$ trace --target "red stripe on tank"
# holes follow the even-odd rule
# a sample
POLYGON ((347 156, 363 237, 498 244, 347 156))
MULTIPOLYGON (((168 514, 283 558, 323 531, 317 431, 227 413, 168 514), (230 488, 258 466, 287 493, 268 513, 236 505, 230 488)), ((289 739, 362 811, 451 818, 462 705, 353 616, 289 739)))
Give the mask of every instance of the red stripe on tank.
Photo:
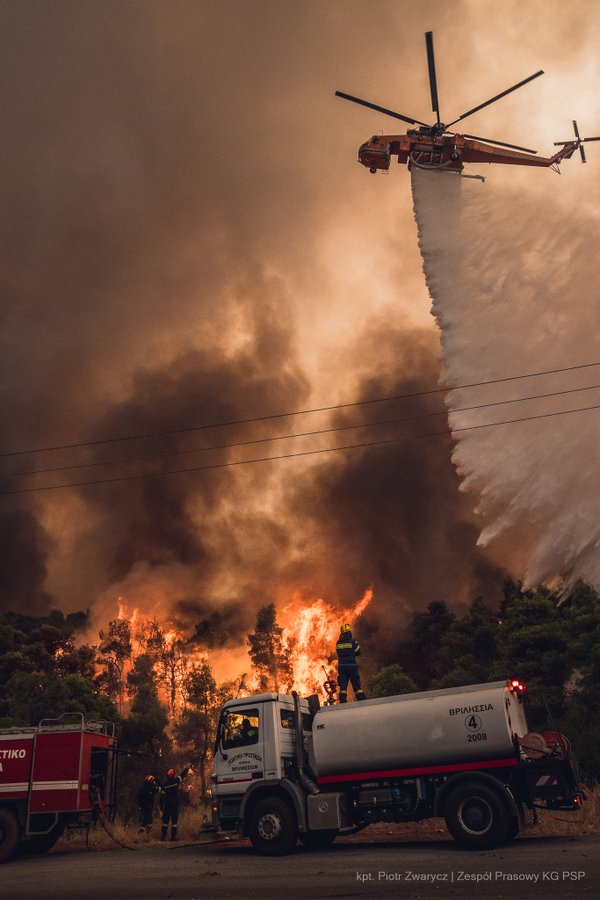
POLYGON ((439 766, 415 767, 386 770, 379 770, 364 772, 345 774, 321 776, 316 779, 318 784, 322 784, 352 781, 362 781, 379 780, 394 777, 402 777, 420 775, 428 775, 493 768, 513 767, 519 765, 515 757, 504 759, 498 759, 481 762, 458 763, 439 766))

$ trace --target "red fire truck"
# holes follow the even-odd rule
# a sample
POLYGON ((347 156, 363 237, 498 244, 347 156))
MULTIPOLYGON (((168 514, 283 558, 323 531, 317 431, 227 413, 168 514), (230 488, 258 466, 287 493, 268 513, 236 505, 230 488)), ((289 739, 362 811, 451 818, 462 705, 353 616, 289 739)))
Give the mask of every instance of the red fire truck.
POLYGON ((0 863, 7 861, 20 850, 30 853, 43 853, 52 848, 67 826, 84 825, 91 822, 100 814, 111 818, 115 802, 117 755, 113 723, 86 723, 81 714, 66 714, 59 719, 42 721, 37 727, 0 729, 0 863))

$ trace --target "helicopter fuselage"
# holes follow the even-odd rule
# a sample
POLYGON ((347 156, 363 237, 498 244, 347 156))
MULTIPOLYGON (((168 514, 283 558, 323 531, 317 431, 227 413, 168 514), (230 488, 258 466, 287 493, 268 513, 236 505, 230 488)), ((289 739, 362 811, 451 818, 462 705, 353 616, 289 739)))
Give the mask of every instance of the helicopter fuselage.
POLYGON ((392 156, 396 156, 398 162, 419 168, 460 173, 466 163, 489 163, 549 167, 572 155, 577 146, 576 142, 567 143, 556 155, 548 158, 488 144, 456 134, 437 134, 437 127, 413 129, 402 135, 375 135, 359 147, 358 161, 373 173, 389 170, 392 156))

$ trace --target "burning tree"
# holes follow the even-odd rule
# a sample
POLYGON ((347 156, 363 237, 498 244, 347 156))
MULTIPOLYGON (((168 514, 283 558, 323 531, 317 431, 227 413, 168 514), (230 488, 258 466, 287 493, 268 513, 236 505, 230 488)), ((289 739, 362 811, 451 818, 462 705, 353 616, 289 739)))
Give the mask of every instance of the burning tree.
POLYGON ((289 691, 293 684, 292 668, 290 658, 290 649, 285 646, 283 639, 283 629, 277 624, 276 617, 275 605, 272 603, 259 609, 256 620, 255 632, 248 635, 249 653, 252 667, 257 677, 259 690, 264 692, 270 689, 277 692, 282 688, 289 691))
POLYGON ((126 618, 119 618, 108 623, 108 632, 100 631, 99 636, 100 640, 98 662, 105 669, 97 676, 97 681, 107 695, 113 699, 121 712, 123 707, 125 690, 125 668, 132 655, 132 642, 131 623, 126 618))
POLYGON ((187 669, 187 659, 183 649, 183 642, 174 631, 166 631, 155 618, 141 624, 138 636, 140 644, 155 662, 155 673, 158 680, 164 687, 166 692, 171 716, 176 714, 178 695, 182 693, 183 680, 187 669))
POLYGON ((333 673, 329 667, 335 652, 335 644, 341 623, 346 622, 352 625, 368 606, 373 596, 373 588, 368 588, 359 601, 349 608, 336 608, 320 598, 308 605, 298 595, 281 610, 284 620, 293 624, 284 627, 282 636, 284 645, 287 650, 291 673, 290 680, 296 690, 304 694, 322 691, 323 675, 331 677, 333 673))
POLYGON ((212 750, 215 738, 219 711, 224 702, 232 695, 226 686, 218 687, 209 664, 205 661, 198 666, 194 666, 185 676, 182 683, 182 693, 186 705, 174 727, 174 733, 178 744, 189 746, 200 776, 202 798, 208 795, 208 772, 212 758, 212 750))
POLYGON ((135 657, 132 667, 126 676, 128 695, 131 705, 127 716, 121 721, 119 745, 123 753, 120 764, 119 807, 126 816, 135 816, 137 811, 137 792, 143 779, 149 772, 156 773, 165 769, 165 760, 171 752, 171 742, 168 732, 168 721, 166 711, 159 699, 154 670, 154 661, 148 653, 142 653, 135 657))

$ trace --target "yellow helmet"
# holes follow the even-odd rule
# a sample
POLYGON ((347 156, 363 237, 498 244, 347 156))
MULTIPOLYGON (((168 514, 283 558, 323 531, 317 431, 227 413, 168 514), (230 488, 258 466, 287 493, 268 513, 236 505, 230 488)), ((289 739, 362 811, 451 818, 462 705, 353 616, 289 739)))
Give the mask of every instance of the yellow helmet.
POLYGON ((351 630, 351 626, 348 624, 343 624, 341 627, 341 633, 350 632, 351 630))

